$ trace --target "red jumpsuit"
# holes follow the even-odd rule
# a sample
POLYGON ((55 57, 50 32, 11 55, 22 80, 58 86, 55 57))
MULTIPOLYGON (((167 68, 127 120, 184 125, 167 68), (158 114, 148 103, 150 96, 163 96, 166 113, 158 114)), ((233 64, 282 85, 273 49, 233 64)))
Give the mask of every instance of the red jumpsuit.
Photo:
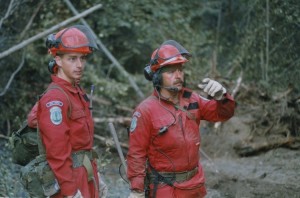
MULTIPOLYGON (((127 160, 128 168, 127 172, 131 185, 131 189, 140 190, 144 190, 144 180, 146 173, 150 171, 146 166, 146 160, 157 172, 178 172, 189 171, 198 167, 198 172, 192 178, 187 181, 174 183, 175 188, 165 184, 159 184, 155 197, 185 197, 194 198, 204 197, 206 193, 204 173, 199 162, 200 135, 199 130, 200 120, 205 120, 213 122, 220 121, 225 121, 232 117, 234 113, 235 103, 233 99, 229 94, 225 94, 225 98, 220 101, 204 99, 197 94, 186 88, 179 93, 180 108, 175 108, 173 104, 162 99, 159 100, 156 91, 135 108, 130 128, 129 149, 127 156, 127 160), (169 127, 165 133, 158 135, 158 131, 164 127, 169 127)), ((150 196, 152 196, 153 184, 150 184, 150 196)))
MULTIPOLYGON (((89 101, 85 93, 77 86, 73 86, 68 82, 62 79, 52 75, 52 84, 57 85, 63 89, 65 93, 58 89, 51 89, 46 92, 39 101, 37 112, 37 119, 43 143, 46 150, 46 157, 49 164, 55 175, 61 189, 59 193, 54 195, 53 197, 62 197, 68 195, 74 195, 79 188, 83 197, 91 198, 92 197, 99 197, 99 186, 96 161, 92 161, 94 175, 96 186, 93 181, 88 182, 88 177, 85 168, 82 166, 75 168, 72 167, 73 163, 71 157, 71 153, 82 150, 88 151, 92 149, 94 132, 94 125, 89 108, 89 101), (68 113, 72 112, 69 116, 68 113)), ((28 117, 29 126, 33 126, 35 121, 36 105, 32 110, 28 117)))

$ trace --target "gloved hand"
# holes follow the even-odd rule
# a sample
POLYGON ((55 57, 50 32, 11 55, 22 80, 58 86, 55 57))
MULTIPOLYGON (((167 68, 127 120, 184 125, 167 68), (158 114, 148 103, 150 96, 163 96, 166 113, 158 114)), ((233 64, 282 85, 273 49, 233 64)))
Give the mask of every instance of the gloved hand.
POLYGON ((223 96, 227 91, 226 90, 219 82, 212 80, 210 78, 206 78, 202 80, 202 83, 197 86, 209 95, 211 96, 216 100, 221 100, 223 96))
POLYGON ((79 189, 78 189, 75 195, 73 196, 67 196, 67 198, 83 198, 83 197, 79 189))
POLYGON ((99 172, 96 174, 98 174, 99 182, 99 189, 100 193, 99 191, 100 195, 99 193, 100 198, 105 198, 107 197, 108 189, 107 185, 105 183, 103 178, 101 177, 99 172))
POLYGON ((143 192, 139 192, 132 190, 134 191, 131 191, 130 196, 129 194, 128 198, 145 198, 145 193, 143 192))

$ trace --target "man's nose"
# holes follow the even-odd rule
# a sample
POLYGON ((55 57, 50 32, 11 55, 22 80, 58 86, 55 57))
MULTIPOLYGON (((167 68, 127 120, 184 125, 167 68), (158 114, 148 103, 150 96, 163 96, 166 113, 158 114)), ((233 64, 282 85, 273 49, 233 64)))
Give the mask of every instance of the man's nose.
POLYGON ((82 67, 84 63, 82 62, 84 62, 81 58, 77 58, 77 65, 78 67, 82 67))

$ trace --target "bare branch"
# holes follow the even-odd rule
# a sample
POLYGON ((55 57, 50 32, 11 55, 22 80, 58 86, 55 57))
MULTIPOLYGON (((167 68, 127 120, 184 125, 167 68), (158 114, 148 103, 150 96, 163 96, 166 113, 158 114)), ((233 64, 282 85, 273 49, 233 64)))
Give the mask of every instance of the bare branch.
POLYGON ((269 17, 270 13, 269 12, 269 0, 266 0, 266 21, 267 25, 266 30, 266 44, 265 49, 266 57, 265 72, 266 72, 265 74, 265 78, 268 82, 268 78, 269 62, 269 45, 270 39, 269 37, 270 33, 269 28, 270 30, 270 26, 269 22, 270 24, 269 17))
POLYGON ((282 46, 283 42, 284 42, 292 37, 297 33, 295 32, 290 32, 292 33, 287 36, 282 38, 284 39, 281 39, 281 41, 276 42, 276 46, 275 44, 274 46, 270 51, 269 53, 270 55, 274 53, 278 48, 282 46))
MULTIPOLYGON (((237 93, 238 92, 241 85, 242 81, 243 72, 241 72, 239 78, 238 76, 236 87, 233 89, 232 94, 233 99, 237 93)), ((222 123, 223 122, 216 122, 214 125, 215 130, 218 130, 222 123)))
MULTIPOLYGON (((82 18, 80 20, 82 23, 84 25, 91 31, 93 35, 96 40, 97 44, 99 45, 102 50, 111 61, 117 68, 128 80, 133 89, 134 89, 139 97, 143 99, 144 97, 144 95, 139 88, 133 79, 130 75, 116 59, 110 52, 97 36, 94 32, 90 27, 86 21, 82 18)), ((69 0, 64 0, 67 5, 76 17, 78 14, 78 12, 69 0)))
POLYGON ((5 15, 2 19, 1 17, 0 24, 0 29, 1 29, 3 21, 7 18, 8 18, 8 17, 12 12, 12 11, 14 0, 11 0, 9 6, 5 15))
POLYGON ((24 65, 25 59, 25 53, 23 52, 22 58, 21 62, 18 67, 13 73, 10 77, 10 78, 4 89, 0 94, 0 96, 6 95, 5 94, 9 88, 15 76, 21 69, 24 65))
POLYGON ((8 140, 9 140, 9 136, 7 136, 0 134, 0 138, 2 138, 8 140))
MULTIPOLYGON (((114 143, 115 142, 111 139, 113 138, 108 138, 95 134, 94 133, 94 138, 95 138, 103 143, 103 144, 108 145, 112 147, 114 143)), ((130 148, 129 147, 128 144, 120 142, 121 147, 122 147, 126 149, 130 148)))
POLYGON ((20 39, 22 39, 27 31, 30 27, 32 24, 33 20, 36 16, 41 7, 44 3, 44 0, 40 1, 40 2, 36 8, 29 21, 24 29, 20 35, 20 39))
POLYGON ((238 76, 236 87, 233 89, 232 94, 233 99, 236 95, 240 87, 241 86, 243 73, 241 72, 239 78, 238 76))
POLYGON ((40 33, 20 43, 1 53, 0 54, 0 59, 7 56, 12 53, 20 49, 37 40, 44 37, 58 29, 65 26, 70 23, 89 14, 94 11, 99 9, 103 6, 100 4, 98 4, 94 6, 81 13, 62 22, 40 33))

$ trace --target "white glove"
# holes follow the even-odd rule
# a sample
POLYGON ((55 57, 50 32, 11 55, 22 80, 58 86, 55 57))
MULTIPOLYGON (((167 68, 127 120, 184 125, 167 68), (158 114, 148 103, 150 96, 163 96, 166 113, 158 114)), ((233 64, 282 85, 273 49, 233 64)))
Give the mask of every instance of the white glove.
POLYGON ((131 191, 129 196, 127 197, 130 198, 145 198, 145 193, 143 192, 131 191))
POLYGON ((206 78, 202 80, 202 83, 197 86, 209 95, 211 96, 216 100, 221 100, 223 96, 227 91, 226 90, 219 82, 212 80, 210 78, 206 78))
POLYGON ((103 178, 101 177, 99 172, 96 174, 98 174, 99 182, 99 186, 100 196, 99 194, 100 198, 105 198, 107 197, 108 189, 107 185, 105 183, 103 178))
POLYGON ((75 198, 83 198, 83 197, 79 189, 78 188, 77 193, 72 197, 75 198))

